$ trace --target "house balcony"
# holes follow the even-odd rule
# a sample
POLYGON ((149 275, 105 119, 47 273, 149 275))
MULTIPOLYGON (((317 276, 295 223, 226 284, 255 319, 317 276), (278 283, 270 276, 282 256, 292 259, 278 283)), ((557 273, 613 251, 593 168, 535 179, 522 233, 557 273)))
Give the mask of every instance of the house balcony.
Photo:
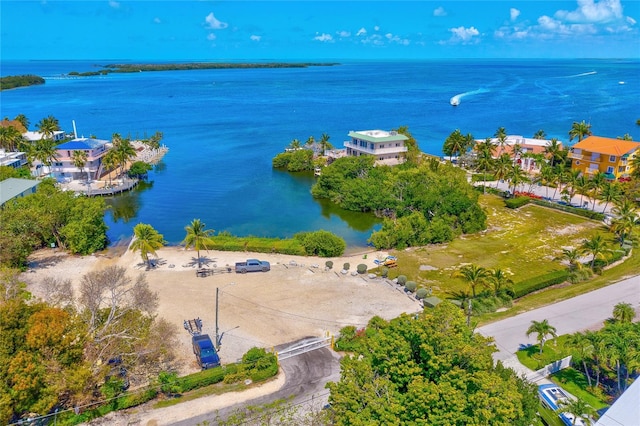
POLYGON ((577 154, 569 151, 568 156, 569 158, 582 161, 594 163, 600 163, 601 161, 601 156, 593 156, 582 154, 577 154))
POLYGON ((401 153, 407 152, 408 148, 406 146, 371 149, 368 147, 362 147, 355 143, 352 143, 349 141, 344 142, 344 146, 352 150, 367 154, 379 156, 382 155, 401 153))

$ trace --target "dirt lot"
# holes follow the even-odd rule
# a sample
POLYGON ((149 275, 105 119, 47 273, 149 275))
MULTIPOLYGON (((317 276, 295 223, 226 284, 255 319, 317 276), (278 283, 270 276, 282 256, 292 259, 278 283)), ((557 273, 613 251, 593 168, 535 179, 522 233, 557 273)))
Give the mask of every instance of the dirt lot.
POLYGON ((375 268, 374 260, 383 258, 387 253, 368 253, 365 260, 362 255, 330 259, 334 262, 334 270, 326 271, 324 267, 326 259, 275 254, 271 255, 212 251, 200 253, 208 268, 220 272, 203 277, 197 277, 196 251, 173 247, 158 250, 158 267, 147 271, 138 254, 129 251, 115 256, 103 255, 80 257, 68 256, 48 250, 40 251, 32 257, 31 269, 22 275, 30 284, 30 290, 38 295, 38 282, 47 275, 72 279, 76 289, 82 274, 114 264, 125 267, 132 275, 144 274, 153 290, 158 291, 160 304, 158 314, 178 327, 180 346, 177 350, 183 375, 198 370, 190 345, 190 336, 183 328, 183 320, 199 317, 203 320, 203 332, 215 337, 216 301, 216 288, 218 288, 218 312, 219 330, 223 335, 220 355, 223 363, 234 362, 253 346, 268 348, 310 336, 323 336, 325 332, 336 333, 345 325, 364 326, 372 316, 378 315, 389 320, 403 312, 414 312, 420 310, 420 304, 380 278, 371 279, 364 275, 340 274, 343 263, 350 262, 352 272, 360 262, 375 268), (228 273, 225 267, 248 258, 257 258, 271 262, 271 271, 242 274, 228 273))

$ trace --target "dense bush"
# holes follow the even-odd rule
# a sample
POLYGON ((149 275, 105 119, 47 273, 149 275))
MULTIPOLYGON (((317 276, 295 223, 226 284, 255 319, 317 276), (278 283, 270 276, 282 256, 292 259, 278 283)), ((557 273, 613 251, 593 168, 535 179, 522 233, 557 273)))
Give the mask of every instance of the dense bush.
POLYGON ((519 282, 514 285, 514 290, 515 298, 519 298, 538 290, 540 290, 553 285, 559 284, 567 280, 569 276, 569 271, 565 270, 559 270, 538 276, 519 282))
POLYGON ((343 268, 343 270, 348 271, 350 268, 350 264, 348 263, 344 263, 343 268))
POLYGON ((275 168, 285 168, 291 172, 310 171, 314 169, 313 158, 313 151, 306 149, 300 149, 298 150, 281 153, 275 156, 272 161, 272 166, 275 168))
POLYGON ((331 269, 333 268, 333 261, 329 261, 331 260, 325 262, 325 264, 326 268, 331 269))
POLYGON ((363 274, 367 272, 367 265, 365 264, 358 264, 357 266, 357 270, 358 274, 363 274))
POLYGON ((387 278, 389 272, 389 268, 385 266, 384 265, 381 269, 381 275, 383 278, 387 278))
POLYGON ((405 285, 406 290, 407 290, 410 292, 415 292, 417 287, 417 283, 414 281, 407 281, 405 285))
POLYGON ((401 248, 449 241, 459 234, 476 232, 486 228, 486 215, 478 203, 478 194, 468 182, 463 171, 450 165, 427 162, 419 166, 406 164, 401 167, 374 166, 373 156, 341 157, 325 168, 312 189, 314 197, 328 199, 347 210, 374 213, 385 218, 381 229, 372 233, 369 241, 378 249, 401 248))
POLYGON ((344 239, 328 231, 320 230, 319 231, 298 233, 294 235, 294 239, 300 242, 300 243, 304 248, 307 255, 326 257, 342 256, 346 248, 346 243, 344 239))
POLYGON ((287 239, 256 237, 238 237, 225 233, 221 233, 210 239, 210 245, 207 247, 212 250, 233 251, 249 251, 261 253, 276 253, 305 256, 306 252, 300 241, 295 239, 287 239))
POLYGON ((5 90, 14 88, 27 86, 44 84, 45 80, 41 77, 34 75, 19 75, 17 76, 9 76, 0 78, 0 90, 5 90))
POLYGON ((512 209, 516 209, 530 203, 532 199, 528 197, 514 197, 516 198, 506 199, 504 200, 505 204, 506 207, 512 209))
POLYGON ((339 335, 335 342, 334 346, 336 350, 341 351, 356 351, 362 346, 362 342, 365 337, 364 333, 360 331, 354 326, 345 326, 340 330, 339 335))
POLYGON ((407 282, 407 277, 404 275, 399 275, 397 278, 397 283, 402 286, 404 286, 407 282))

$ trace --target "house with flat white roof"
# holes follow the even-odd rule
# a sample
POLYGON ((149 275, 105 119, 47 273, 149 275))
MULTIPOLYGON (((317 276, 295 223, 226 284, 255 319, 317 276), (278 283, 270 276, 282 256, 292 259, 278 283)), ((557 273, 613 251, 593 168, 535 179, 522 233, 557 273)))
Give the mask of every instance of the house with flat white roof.
POLYGON ((87 179, 89 180, 98 178, 101 171, 102 159, 110 149, 111 145, 110 141, 90 138, 77 138, 59 145, 56 148, 56 157, 55 161, 52 165, 52 171, 53 175, 58 181, 81 180, 87 179), (75 166, 73 158, 73 153, 78 150, 86 152, 87 156, 86 162, 82 168, 75 166))
POLYGON ((377 164, 394 165, 405 162, 405 154, 408 149, 404 142, 408 139, 405 135, 393 131, 375 130, 365 130, 363 131, 350 131, 348 135, 351 139, 344 142, 347 156, 356 156, 367 155, 374 156, 377 164))
POLYGON ((27 164, 27 158, 25 152, 13 151, 9 152, 3 149, 0 149, 0 166, 12 167, 17 169, 27 164))
MULTIPOLYGON (((22 134, 22 136, 26 139, 31 142, 39 141, 43 139, 44 139, 44 134, 40 132, 34 131, 28 131, 22 134)), ((65 135, 63 131, 54 131, 53 134, 53 140, 56 141, 60 141, 64 139, 65 135)))

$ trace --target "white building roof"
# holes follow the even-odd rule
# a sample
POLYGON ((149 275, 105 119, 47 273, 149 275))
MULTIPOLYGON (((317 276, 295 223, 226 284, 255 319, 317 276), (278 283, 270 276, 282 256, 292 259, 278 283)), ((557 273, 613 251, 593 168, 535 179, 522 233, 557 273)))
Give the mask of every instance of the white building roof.
MULTIPOLYGON (((34 141, 38 141, 42 139, 43 139, 43 134, 40 132, 28 131, 25 133, 23 133, 23 137, 33 142, 34 141)), ((64 135, 64 131, 54 131, 53 134, 53 139, 56 140, 62 139, 64 135)))
POLYGON ((636 426, 640 425, 640 381, 637 377, 634 382, 629 387, 600 418, 595 424, 595 426, 636 426))

